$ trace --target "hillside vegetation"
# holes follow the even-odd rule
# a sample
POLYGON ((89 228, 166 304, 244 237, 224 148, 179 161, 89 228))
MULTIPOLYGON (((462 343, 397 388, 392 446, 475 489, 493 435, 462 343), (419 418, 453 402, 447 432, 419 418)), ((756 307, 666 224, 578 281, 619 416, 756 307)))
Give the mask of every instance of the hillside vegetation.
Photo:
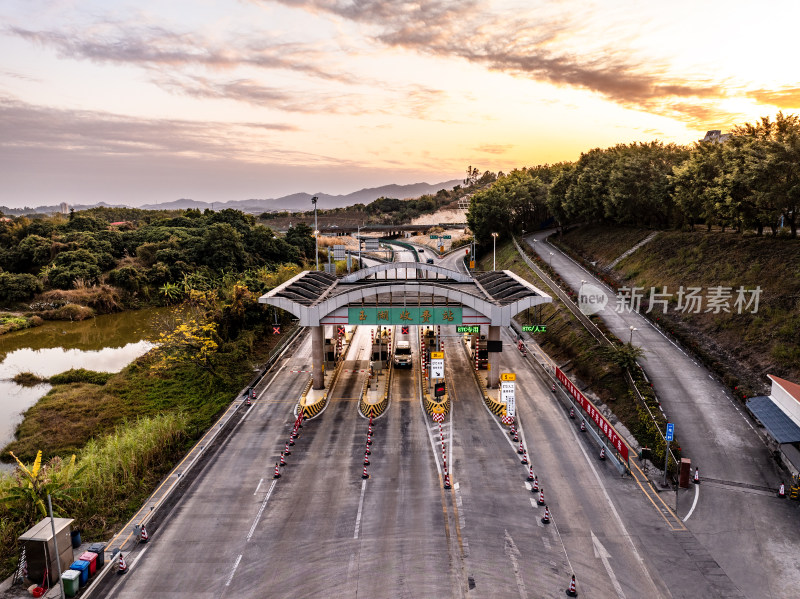
MULTIPOLYGON (((793 380, 800 380, 800 239, 770 238, 715 232, 660 231, 656 237, 619 263, 614 270, 602 275, 617 286, 640 287, 644 289, 641 311, 647 312, 651 287, 656 287, 655 292, 672 294, 665 315, 662 305, 656 305, 649 316, 701 357, 744 396, 766 391, 767 373, 793 380), (699 313, 678 309, 677 292, 681 288, 700 287, 705 300, 699 313), (761 290, 757 312, 752 312, 753 306, 739 314, 734 302, 738 287, 761 290), (721 286, 732 290, 728 311, 707 311, 709 290, 721 286)), ((577 228, 558 238, 561 244, 600 270, 653 231, 611 226, 591 225, 577 228)))

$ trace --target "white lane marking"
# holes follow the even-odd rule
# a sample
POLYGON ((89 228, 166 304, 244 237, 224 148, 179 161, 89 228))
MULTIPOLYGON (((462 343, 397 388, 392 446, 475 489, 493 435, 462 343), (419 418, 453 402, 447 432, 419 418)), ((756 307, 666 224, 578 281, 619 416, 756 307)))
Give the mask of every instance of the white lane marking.
POLYGON ((236 570, 243 556, 241 553, 237 558, 227 579, 225 585, 226 587, 230 586, 231 583, 236 570))
POLYGON ((595 557, 601 559, 619 599, 625 599, 625 595, 618 580, 613 571, 608 560, 611 556, 599 540, 593 531, 590 531, 594 549, 595 557))
POLYGON ((270 498, 274 488, 276 486, 278 479, 273 479, 273 480, 259 510, 257 515, 246 538, 247 541, 249 541, 253 535, 257 526, 257 525, 270 498))
POLYGON ((517 559, 521 554, 514 541, 506 529, 505 531, 505 543, 504 550, 506 555, 511 561, 519 593, 521 599, 527 599, 527 591, 522 577, 517 559))
POLYGON ((261 478, 253 494, 254 495, 256 495, 262 484, 264 479, 262 478, 261 478))
POLYGON ((695 485, 695 495, 693 503, 691 508, 687 515, 681 520, 684 522, 686 522, 692 514, 697 504, 699 496, 699 485, 695 485))
POLYGON ((140 559, 144 556, 145 552, 149 549, 150 545, 148 545, 139 553, 131 563, 129 566, 129 570, 133 569, 140 559))
POLYGON ((365 478, 362 482, 362 486, 358 508, 354 533, 353 539, 357 539, 358 538, 362 513, 364 499, 367 480, 365 478))
POLYGON ((639 562, 648 578, 655 589, 655 584, 649 574, 642 558, 634 544, 606 489, 593 462, 588 455, 574 427, 569 427, 577 445, 583 454, 608 504, 613 515, 624 535, 631 547, 635 558, 639 562))

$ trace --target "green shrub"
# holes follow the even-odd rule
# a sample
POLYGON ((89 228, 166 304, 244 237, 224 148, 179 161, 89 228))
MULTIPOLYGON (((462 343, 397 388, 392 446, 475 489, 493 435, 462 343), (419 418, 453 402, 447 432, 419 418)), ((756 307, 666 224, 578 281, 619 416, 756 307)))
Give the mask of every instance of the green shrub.
POLYGON ((43 287, 41 282, 36 276, 29 274, 16 274, 4 272, 0 274, 0 301, 7 302, 17 302, 29 300, 37 293, 41 292, 43 287))

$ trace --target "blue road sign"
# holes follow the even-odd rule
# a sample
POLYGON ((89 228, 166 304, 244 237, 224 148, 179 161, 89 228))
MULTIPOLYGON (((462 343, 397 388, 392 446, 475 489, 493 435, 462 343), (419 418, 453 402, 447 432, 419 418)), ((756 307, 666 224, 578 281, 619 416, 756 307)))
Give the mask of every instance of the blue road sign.
POLYGON ((668 423, 666 426, 666 436, 665 434, 666 441, 673 441, 674 439, 674 423, 668 423))

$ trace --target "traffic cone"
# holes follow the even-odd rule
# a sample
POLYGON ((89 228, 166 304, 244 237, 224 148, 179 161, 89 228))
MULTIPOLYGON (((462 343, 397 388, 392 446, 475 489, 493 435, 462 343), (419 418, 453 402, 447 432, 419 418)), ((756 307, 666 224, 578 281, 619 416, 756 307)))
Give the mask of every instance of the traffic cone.
POLYGON ((513 436, 517 434, 516 431, 516 429, 514 424, 512 424, 509 433, 509 435, 513 436))
POLYGON ((550 522, 550 515, 548 506, 545 505, 545 511, 543 517, 541 518, 541 522, 545 524, 551 523, 550 522))
POLYGON ((551 387, 551 391, 554 392, 555 392, 556 388, 555 384, 553 383, 551 387))
POLYGON ((532 464, 529 468, 529 471, 527 479, 529 481, 533 481, 535 478, 532 467, 532 464))
POLYGON ((580 427, 580 431, 583 432, 587 431, 586 430, 585 420, 582 420, 580 427))
POLYGON ((574 408, 571 407, 569 413, 570 420, 575 418, 574 408))
POLYGON ((289 445, 288 441, 285 445, 285 448, 283 454, 287 456, 290 455, 291 455, 291 451, 289 449, 289 445))
POLYGON ((696 484, 700 484, 699 471, 699 467, 696 467, 695 470, 693 479, 693 483, 696 484))
POLYGON ((371 453, 371 451, 369 445, 366 445, 365 450, 366 455, 370 455, 371 453))
POLYGON ((367 471, 367 465, 364 465, 362 476, 362 479, 368 479, 370 476, 367 471))
POLYGON ((576 588, 576 584, 575 575, 573 574, 571 578, 571 581, 569 586, 567 590, 566 591, 566 595, 570 597, 577 597, 578 595, 576 588))
POLYGON ((543 491, 543 487, 539 492, 539 496, 537 500, 537 504, 540 505, 540 506, 545 504, 543 491))
POLYGON ((539 485, 538 476, 535 476, 533 481, 532 488, 532 492, 536 492, 539 491, 539 485))
POLYGON ((125 561, 122 553, 120 551, 119 555, 118 566, 118 574, 124 574, 128 571, 128 567, 126 562, 125 561))
POLYGON ((275 465, 275 469, 273 477, 274 478, 276 479, 281 477, 281 474, 279 469, 279 465, 277 462, 275 465))
POLYGON ((149 539, 149 536, 144 525, 144 523, 141 527, 140 538, 140 543, 147 543, 149 539))
POLYGON ((782 482, 779 487, 777 496, 780 498, 786 498, 785 490, 785 486, 783 482, 782 482))
POLYGON ((280 456, 280 466, 285 466, 286 464, 283 453, 281 453, 280 456))
POLYGON ((600 460, 604 460, 606 459, 606 455, 605 446, 602 446, 600 452, 599 458, 600 460))
POLYGON ((368 434, 366 443, 368 444, 366 445, 371 445, 372 443, 371 435, 368 434))
POLYGON ((523 444, 520 442, 518 450, 518 454, 522 455, 525 451, 523 444))
POLYGON ((520 440, 517 433, 515 432, 513 436, 514 443, 515 442, 520 442, 520 440))
POLYGON ((365 454, 364 459, 364 464, 365 466, 370 464, 369 457, 368 459, 368 454, 365 454))
POLYGON ((521 463, 524 465, 528 464, 528 461, 527 452, 525 451, 521 460, 521 463))
POLYGON ((289 446, 294 446, 295 444, 294 438, 290 436, 288 443, 289 446))
POLYGON ((444 485, 443 485, 445 489, 451 489, 451 485, 449 475, 448 473, 445 473, 444 478, 444 485))

